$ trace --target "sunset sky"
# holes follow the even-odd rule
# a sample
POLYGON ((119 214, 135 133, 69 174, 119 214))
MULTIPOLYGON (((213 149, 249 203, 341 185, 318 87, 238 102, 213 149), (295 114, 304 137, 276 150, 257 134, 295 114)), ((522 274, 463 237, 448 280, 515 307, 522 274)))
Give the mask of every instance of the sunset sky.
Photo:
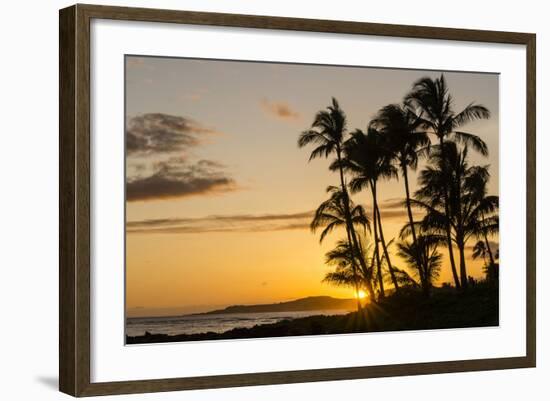
MULTIPOLYGON (((352 290, 321 283, 323 275, 331 269, 324 265, 324 255, 344 233, 335 232, 320 246, 318 236, 309 231, 310 214, 326 197, 327 185, 338 185, 338 176, 328 171, 328 161, 318 159, 308 163, 310 148, 298 149, 298 134, 309 127, 316 112, 326 107, 334 95, 348 116, 348 129, 365 128, 378 109, 388 104, 400 102, 415 80, 424 76, 437 77, 440 72, 325 66, 126 56, 126 125, 127 177, 126 298, 128 316, 155 315, 201 311, 232 304, 250 304, 289 300, 312 295, 327 295, 346 298, 354 296, 352 290)), ((445 72, 457 112, 471 102, 482 103, 492 112, 491 119, 469 124, 464 130, 478 135, 488 143, 489 158, 471 157, 471 163, 491 164, 490 194, 498 194, 498 75, 445 72)), ((406 220, 406 210, 396 202, 404 197, 403 181, 380 183, 379 193, 384 231, 387 240, 395 237, 406 220)), ((370 208, 370 195, 364 192, 353 195, 353 200, 370 208)), ((439 283, 452 281, 446 255, 439 283)), ((481 262, 469 261, 469 275, 481 277, 481 262)), ((392 261, 396 267, 405 268, 404 263, 395 255, 392 261)), ((416 177, 413 172, 410 177, 413 192, 416 185, 416 177)))

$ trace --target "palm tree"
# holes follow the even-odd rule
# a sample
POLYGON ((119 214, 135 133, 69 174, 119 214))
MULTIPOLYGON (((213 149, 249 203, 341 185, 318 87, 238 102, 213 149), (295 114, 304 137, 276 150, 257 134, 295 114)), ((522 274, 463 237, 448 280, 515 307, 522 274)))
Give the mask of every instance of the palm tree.
POLYGON ((320 236, 320 243, 322 243, 326 236, 336 228, 342 227, 346 228, 347 224, 345 215, 346 211, 346 200, 347 202, 347 207, 350 211, 352 225, 355 229, 360 228, 365 232, 370 229, 370 221, 362 205, 356 205, 343 195, 344 194, 339 187, 330 186, 325 190, 329 195, 328 199, 320 204, 316 210, 310 225, 311 230, 315 232, 322 227, 324 228, 320 236))
MULTIPOLYGON (((351 229, 355 234, 357 229, 361 229, 364 234, 370 229, 370 223, 364 209, 361 205, 354 205, 344 194, 339 187, 329 186, 326 191, 331 196, 316 209, 310 225, 311 230, 315 233, 318 229, 323 228, 320 237, 321 244, 326 236, 335 229, 340 227, 344 227, 348 233, 346 218, 346 209, 349 209, 351 214, 351 229)), ((348 259, 353 274, 353 278, 357 292, 359 290, 360 274, 366 275, 369 269, 364 267, 359 263, 362 268, 357 268, 357 263, 359 258, 357 252, 352 252, 355 256, 348 259)), ((350 252, 355 249, 348 235, 347 247, 350 252)), ((359 241, 359 247, 361 254, 361 259, 365 260, 363 250, 359 241)), ((373 295, 372 289, 369 285, 369 295, 373 295)))
POLYGON ((362 269, 367 271, 367 266, 360 249, 356 234, 353 225, 348 192, 341 163, 343 151, 343 146, 347 130, 347 126, 346 115, 335 98, 332 98, 332 104, 325 110, 321 110, 316 115, 310 129, 302 132, 298 140, 298 146, 301 148, 311 144, 317 145, 310 154, 309 161, 319 157, 323 157, 327 158, 335 154, 336 158, 334 162, 341 167, 337 169, 339 173, 341 192, 343 199, 344 217, 348 241, 352 246, 362 269))
MULTIPOLYGON (((400 241, 397 245, 398 249, 397 255, 401 257, 408 265, 412 267, 416 277, 419 279, 422 290, 425 295, 429 296, 434 281, 439 277, 442 261, 442 256, 438 249, 444 238, 436 234, 423 233, 418 236, 416 242, 412 242, 405 240, 400 241)), ((408 230, 412 233, 412 230, 408 230)))
POLYGON ((485 259, 487 270, 487 277, 489 281, 496 281, 498 278, 498 264, 495 260, 498 256, 498 250, 496 255, 494 255, 488 237, 497 234, 499 229, 499 219, 497 214, 493 214, 492 213, 498 208, 498 196, 485 196, 480 202, 480 206, 477 213, 479 219, 474 230, 474 235, 478 240, 474 246, 472 255, 474 259, 481 258, 485 259), (491 214, 490 216, 486 216, 487 213, 491 214))
POLYGON ((399 285, 389 255, 383 233, 377 195, 377 183, 382 179, 395 177, 397 173, 391 162, 391 156, 384 145, 384 138, 375 128, 369 126, 367 134, 360 130, 354 131, 344 145, 345 157, 340 161, 331 165, 331 169, 344 169, 352 174, 353 178, 350 182, 350 188, 354 193, 370 186, 373 204, 373 222, 375 242, 375 259, 377 264, 378 278, 381 298, 385 296, 378 243, 381 243, 395 290, 399 291, 399 285))
POLYGON ((394 273, 397 280, 401 288, 402 287, 411 287, 418 288, 420 287, 418 283, 406 270, 393 266, 394 273))
POLYGON ((475 259, 483 258, 486 263, 488 261, 486 260, 487 254, 487 248, 485 242, 481 240, 477 241, 473 248, 472 254, 472 258, 475 259))
MULTIPOLYGON (((476 135, 458 130, 461 126, 478 119, 487 119, 491 116, 489 110, 483 105, 471 103, 458 113, 453 110, 453 99, 449 91, 444 75, 442 73, 439 78, 434 79, 427 77, 423 77, 415 82, 411 91, 405 98, 406 104, 410 107, 416 109, 423 127, 438 138, 440 147, 443 148, 444 141, 450 139, 469 145, 486 157, 488 153, 487 144, 476 135)), ((445 229, 450 262, 456 287, 467 286, 467 280, 458 280, 452 245, 450 224, 446 222, 445 229)), ((448 216, 450 212, 447 198, 449 197, 448 188, 442 192, 445 212, 448 216)))
POLYGON ((470 174, 466 183, 478 206, 474 212, 476 213, 475 217, 477 221, 472 223, 477 223, 473 229, 475 235, 477 239, 483 241, 486 254, 489 260, 487 267, 488 272, 487 276, 490 282, 496 280, 498 277, 497 265, 489 241, 489 236, 498 234, 499 228, 499 217, 497 212, 499 205, 499 196, 487 195, 487 187, 489 179, 488 171, 483 168, 472 169, 476 174, 470 174))
MULTIPOLYGON (((419 287, 418 283, 414 279, 406 270, 400 269, 394 265, 392 265, 393 277, 391 275, 383 274, 385 278, 384 282, 388 282, 388 284, 392 284, 394 279, 396 280, 400 287, 405 287, 409 286, 414 287, 419 287)), ((384 254, 381 260, 381 266, 383 267, 389 265, 384 254)), ((392 239, 386 244, 388 248, 394 243, 394 239, 392 239)))
MULTIPOLYGON (((419 129, 422 127, 422 120, 406 105, 391 104, 381 109, 371 124, 382 132, 386 138, 387 146, 397 166, 400 170, 404 181, 406 199, 405 200, 409 222, 411 229, 413 248, 419 251, 421 247, 417 246, 417 236, 412 213, 408 169, 416 170, 420 155, 425 154, 427 149, 429 149, 430 141, 426 132, 419 129)), ((422 261, 421 254, 416 255, 416 265, 420 265, 422 261)))
POLYGON ((487 261, 488 249, 485 242, 481 240, 478 240, 474 246, 472 252, 472 257, 474 260, 477 259, 482 258, 487 265, 487 261))
POLYGON ((479 237, 484 230, 488 230, 488 224, 483 216, 492 215, 498 208, 498 197, 490 196, 485 196, 487 183, 489 179, 488 166, 468 166, 468 145, 459 146, 454 142, 445 141, 442 146, 432 153, 429 163, 421 173, 419 180, 421 186, 416 192, 412 203, 424 209, 426 213, 421 224, 423 229, 447 235, 447 227, 449 228, 450 242, 458 247, 460 262, 460 286, 464 288, 468 287, 468 278, 466 265, 465 248, 467 242, 472 236, 479 237), (442 191, 447 193, 447 197, 442 197, 442 191))
MULTIPOLYGON (((490 281, 494 281, 498 280, 498 264, 495 259, 498 259, 498 248, 495 255, 494 254, 487 236, 493 235, 498 233, 499 227, 499 220, 498 215, 492 216, 488 218, 484 216, 484 213, 481 213, 481 218, 479 227, 476 234, 478 238, 482 238, 483 243, 485 244, 485 248, 489 259, 488 270, 488 277, 490 281)), ((484 202, 491 202, 491 198, 484 200, 484 202)), ((498 199, 496 201, 498 204, 498 199)))
MULTIPOLYGON (((489 269, 490 273, 489 278, 496 278, 496 267, 491 249, 488 240, 488 236, 498 232, 498 217, 499 197, 487 195, 487 185, 490 177, 488 164, 487 166, 473 166, 465 169, 463 190, 465 194, 461 197, 462 207, 458 209, 464 227, 463 231, 464 243, 471 237, 482 238, 485 242, 490 262, 489 269)), ((461 251, 461 262, 464 258, 464 246, 461 251)))
POLYGON ((491 260, 488 256, 490 251, 490 247, 482 240, 478 240, 474 246, 472 252, 472 256, 473 260, 483 258, 485 265, 484 263, 483 269, 486 275, 487 281, 492 282, 496 281, 496 264, 492 258, 491 260))
MULTIPOLYGON (((340 286, 346 286, 354 288, 358 304, 358 310, 360 308, 359 290, 365 290, 368 294, 370 299, 373 299, 374 293, 372 284, 373 270, 372 260, 369 264, 369 270, 365 271, 359 271, 359 274, 354 273, 353 265, 355 260, 352 248, 346 240, 342 239, 337 242, 336 247, 325 254, 325 260, 326 264, 335 266, 335 270, 326 274, 323 281, 332 284, 340 286)), ((366 238, 358 239, 362 244, 362 249, 364 253, 365 259, 367 259, 367 254, 370 247, 366 244, 366 238)))

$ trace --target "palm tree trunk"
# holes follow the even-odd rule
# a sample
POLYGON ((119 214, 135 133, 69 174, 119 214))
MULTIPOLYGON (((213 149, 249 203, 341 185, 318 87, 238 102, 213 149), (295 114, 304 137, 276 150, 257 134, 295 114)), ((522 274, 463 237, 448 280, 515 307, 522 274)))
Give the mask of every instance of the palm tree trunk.
POLYGON ((484 238, 488 254, 491 265, 495 265, 494 258, 493 254, 490 247, 487 235, 485 234, 484 233, 484 238))
MULTIPOLYGON (((481 252, 483 259, 484 264, 485 262, 485 266, 489 266, 488 261, 488 256, 486 250, 484 250, 481 252)), ((491 274, 490 270, 487 274, 488 275, 490 275, 491 274)))
MULTIPOLYGON (((447 188, 444 188, 443 194, 446 218, 446 226, 445 228, 450 262, 454 281, 457 289, 461 289, 461 284, 458 276, 453 252, 453 246, 451 234, 450 215, 450 211, 448 201, 448 195, 447 188)), ((440 142, 441 151, 443 152, 444 148, 444 144, 443 136, 439 136, 440 142)))
MULTIPOLYGON (((497 278, 496 266, 491 248, 490 247, 488 239, 486 232, 483 233, 483 234, 486 246, 490 261, 490 266, 492 278, 492 280, 496 280, 497 278)), ((485 228, 485 219, 483 215, 482 213, 483 225, 485 228)))
MULTIPOLYGON (((357 296, 359 291, 357 269, 355 258, 352 258, 352 266, 353 276, 355 291, 357 302, 357 308, 358 312, 360 312, 362 308, 361 307, 361 303, 359 297, 357 296)), ((347 228, 346 226, 346 230, 348 241, 348 245, 353 251, 353 246, 351 241, 351 237, 348 226, 347 228)))
MULTIPOLYGON (((375 257, 377 265, 377 276, 379 284, 380 294, 380 298, 384 298, 385 296, 384 286, 382 272, 382 268, 380 258, 379 249, 378 226, 378 222, 377 211, 375 205, 375 196, 373 190, 373 225, 374 229, 375 251, 375 257)), ((371 189, 373 188, 374 184, 371 183, 371 189)))
MULTIPOLYGON (((367 270, 367 266, 363 257, 359 251, 359 247, 356 234, 353 228, 353 224, 351 224, 351 228, 348 232, 348 243, 352 244, 352 248, 351 248, 354 252, 361 265, 361 269, 364 271, 367 270)), ((358 285, 359 280, 357 274, 357 266, 354 261, 352 265, 353 267, 353 273, 355 284, 355 294, 358 295, 359 293, 359 283, 358 285)), ((360 311, 361 309, 361 300, 357 297, 357 310, 360 311)))
POLYGON ((410 199, 410 190, 409 186, 408 173, 406 165, 402 165, 402 172, 404 179, 405 190, 406 196, 406 204, 409 222, 410 224, 413 243, 415 249, 417 264, 419 272, 419 276, 421 281, 421 286, 425 295, 429 296, 430 288, 429 282, 428 284, 427 266, 425 266, 423 260, 420 255, 420 249, 418 245, 417 237, 415 228, 410 199))
MULTIPOLYGON (((356 296, 358 293, 358 281, 357 268, 355 258, 353 258, 352 261, 352 267, 354 283, 355 290, 356 296)), ((350 232, 349 227, 346 226, 346 231, 349 247, 353 250, 354 248, 352 244, 352 240, 350 232)), ((361 312, 361 304, 359 299, 357 296, 357 310, 361 312)))
MULTIPOLYGON (((372 270, 369 269, 365 270, 361 270, 363 271, 364 283, 366 287, 368 293, 371 300, 374 300, 374 292, 371 281, 372 275, 371 276, 371 271, 372 270)), ((365 255, 364 250, 362 247, 360 241, 359 244, 359 250, 361 255, 365 255)))
POLYGON ((380 239, 386 260, 387 261, 391 279, 395 289, 395 292, 398 293, 399 291, 399 286, 391 262, 384 237, 383 230, 381 222, 381 217, 377 202, 375 201, 376 206, 375 207, 378 219, 377 218, 380 236, 380 239))
MULTIPOLYGON (((451 236, 450 225, 448 222, 446 225, 446 234, 447 244, 450 262, 454 281, 457 289, 460 289, 461 287, 460 281, 458 276, 455 262, 453 252, 452 238, 451 236)), ((446 200, 445 199, 446 208, 445 206, 447 217, 448 215, 448 209, 446 200)))
POLYGON ((486 234, 484 234, 484 237, 489 257, 490 266, 491 272, 491 280, 496 281, 497 279, 497 275, 496 266, 492 252, 490 248, 489 242, 486 234))
MULTIPOLYGON (((459 249, 460 265, 460 274, 461 286, 462 290, 467 289, 469 285, 467 272, 466 269, 466 261, 464 249, 465 247, 464 224, 462 205, 459 202, 456 209, 455 224, 455 237, 457 245, 459 249)), ((454 191, 457 197, 461 199, 462 188, 460 184, 461 180, 461 175, 459 171, 456 171, 456 176, 457 174, 454 191)))
POLYGON ((465 254, 464 250, 465 246, 464 242, 462 238, 459 238, 457 243, 458 249, 459 247, 460 265, 460 272, 461 288, 464 289, 468 288, 468 278, 467 274, 465 258, 465 254))
MULTIPOLYGON (((339 164, 339 173, 342 192, 344 196, 344 207, 345 217, 348 235, 348 240, 351 245, 352 243, 352 248, 361 266, 364 271, 368 270, 363 256, 360 252, 358 242, 351 217, 351 212, 349 208, 349 197, 345 183, 343 169, 341 165, 341 151, 338 147, 337 152, 337 157, 339 164)), ((370 293, 371 297, 374 295, 370 293)))

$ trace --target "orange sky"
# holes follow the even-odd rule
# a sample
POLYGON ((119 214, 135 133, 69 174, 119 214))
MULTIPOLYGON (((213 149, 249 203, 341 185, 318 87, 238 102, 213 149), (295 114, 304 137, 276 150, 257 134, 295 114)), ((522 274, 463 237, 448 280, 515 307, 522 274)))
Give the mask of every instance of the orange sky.
MULTIPOLYGON (((332 95, 337 97, 348 116, 349 129, 364 128, 377 110, 386 104, 399 101, 418 77, 437 75, 433 72, 344 67, 334 67, 156 58, 129 57, 126 64, 127 176, 126 301, 129 316, 194 312, 232 304, 248 304, 288 300, 311 295, 354 296, 351 290, 320 283, 328 268, 323 264, 324 254, 343 234, 335 232, 321 245, 308 228, 311 213, 326 197, 325 186, 338 184, 338 177, 328 171, 326 160, 307 161, 310 149, 298 149, 296 142, 300 132, 309 127, 315 112, 327 106, 332 95)), ((474 123, 464 129, 481 136, 489 145, 489 159, 475 158, 471 161, 491 165, 490 193, 498 194, 498 76, 486 74, 445 73, 458 110, 473 100, 485 105, 493 112, 490 120, 474 123)), ((388 240, 395 237, 406 219, 405 210, 395 206, 395 200, 404 197, 402 181, 381 183, 379 190, 385 235, 388 240)), ((481 261, 468 261, 469 275, 481 277, 481 261)), ((370 198, 366 191, 353 196, 354 201, 369 208, 370 198)), ((452 281, 446 257, 439 282, 452 281)), ((395 255, 392 262, 399 268, 406 267, 395 255)), ((413 191, 416 177, 412 174, 413 191)))

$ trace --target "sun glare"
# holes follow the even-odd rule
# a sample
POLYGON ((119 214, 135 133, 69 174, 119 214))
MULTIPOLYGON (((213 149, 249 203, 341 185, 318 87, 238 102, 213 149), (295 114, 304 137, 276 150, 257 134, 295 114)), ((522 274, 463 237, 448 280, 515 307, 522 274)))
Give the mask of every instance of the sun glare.
POLYGON ((367 293, 365 291, 361 290, 359 290, 356 295, 357 298, 359 299, 363 299, 367 297, 367 293))

